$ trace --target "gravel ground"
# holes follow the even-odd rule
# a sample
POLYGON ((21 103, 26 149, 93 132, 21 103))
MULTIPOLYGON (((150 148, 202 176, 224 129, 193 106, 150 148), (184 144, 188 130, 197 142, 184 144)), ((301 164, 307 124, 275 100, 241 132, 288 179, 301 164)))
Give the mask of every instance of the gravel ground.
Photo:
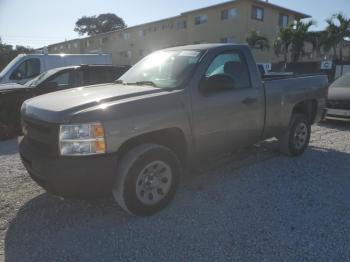
POLYGON ((30 180, 19 161, 15 139, 0 143, 0 260, 15 261, 218 261, 350 261, 350 124, 338 123, 328 123, 313 127, 311 146, 303 156, 298 158, 290 158, 282 156, 275 151, 276 142, 267 142, 236 154, 224 160, 199 174, 184 180, 174 200, 170 206, 155 216, 146 218, 131 217, 125 213, 109 199, 97 200, 93 202, 77 201, 64 201, 48 195, 30 180))

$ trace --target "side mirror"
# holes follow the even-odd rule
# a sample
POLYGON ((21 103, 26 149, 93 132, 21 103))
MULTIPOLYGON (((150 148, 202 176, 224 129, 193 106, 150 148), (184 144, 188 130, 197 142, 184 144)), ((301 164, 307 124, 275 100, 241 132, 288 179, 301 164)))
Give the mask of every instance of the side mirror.
POLYGON ((207 94, 215 92, 226 91, 231 90, 235 88, 235 82, 233 78, 229 75, 225 74, 219 74, 208 77, 202 80, 200 87, 201 92, 207 95, 207 94))
POLYGON ((48 89, 56 89, 58 86, 57 82, 47 82, 43 84, 43 88, 48 89))

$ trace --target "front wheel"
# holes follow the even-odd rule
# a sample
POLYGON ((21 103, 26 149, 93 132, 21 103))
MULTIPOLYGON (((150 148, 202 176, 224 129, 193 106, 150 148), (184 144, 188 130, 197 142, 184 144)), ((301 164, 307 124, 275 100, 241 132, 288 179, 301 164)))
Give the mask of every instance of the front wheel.
POLYGON ((305 115, 301 114, 293 114, 291 120, 290 125, 286 133, 279 138, 280 148, 282 152, 290 156, 298 156, 304 153, 309 144, 311 133, 311 126, 308 119, 305 115))
POLYGON ((172 199, 175 193, 179 178, 180 168, 179 162, 175 154, 169 149, 163 146, 152 144, 143 144, 135 147, 125 154, 122 158, 118 168, 117 177, 113 189, 113 194, 114 198, 117 202, 124 210, 133 215, 144 216, 151 215, 157 212, 166 206, 172 199))

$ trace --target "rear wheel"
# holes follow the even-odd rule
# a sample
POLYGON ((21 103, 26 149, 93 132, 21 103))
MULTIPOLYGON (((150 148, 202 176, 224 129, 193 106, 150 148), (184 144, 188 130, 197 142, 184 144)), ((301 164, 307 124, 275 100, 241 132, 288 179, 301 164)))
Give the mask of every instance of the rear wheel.
POLYGON ((290 156, 297 156, 303 154, 308 146, 310 138, 311 132, 311 127, 308 119, 305 115, 301 114, 293 114, 290 125, 287 131, 284 135, 279 138, 280 146, 281 151, 286 154, 290 156))
POLYGON ((166 206, 172 199, 175 193, 178 182, 180 170, 180 166, 176 156, 170 149, 159 145, 151 144, 145 144, 137 146, 125 154, 119 165, 117 176, 113 189, 113 194, 115 199, 122 208, 131 214, 135 215, 144 216, 151 215, 157 212, 166 206))

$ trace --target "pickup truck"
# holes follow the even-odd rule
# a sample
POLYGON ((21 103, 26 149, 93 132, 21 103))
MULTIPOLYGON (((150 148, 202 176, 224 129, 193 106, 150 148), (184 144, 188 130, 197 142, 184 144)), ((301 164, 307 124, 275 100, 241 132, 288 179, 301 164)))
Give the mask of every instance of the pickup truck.
POLYGON ((183 171, 192 170, 202 161, 218 154, 238 149, 269 138, 277 137, 282 151, 291 156, 301 155, 308 146, 310 135, 310 126, 324 118, 328 81, 323 75, 275 78, 262 81, 249 47, 245 45, 217 44, 204 44, 171 48, 158 51, 144 58, 118 79, 116 83, 77 88, 36 97, 25 102, 22 107, 22 116, 24 136, 20 144, 20 156, 32 179, 52 194, 67 198, 76 197, 94 197, 100 194, 112 193, 118 204, 130 214, 144 216, 157 212, 167 205, 173 197, 178 184, 180 174, 189 173, 183 171))

